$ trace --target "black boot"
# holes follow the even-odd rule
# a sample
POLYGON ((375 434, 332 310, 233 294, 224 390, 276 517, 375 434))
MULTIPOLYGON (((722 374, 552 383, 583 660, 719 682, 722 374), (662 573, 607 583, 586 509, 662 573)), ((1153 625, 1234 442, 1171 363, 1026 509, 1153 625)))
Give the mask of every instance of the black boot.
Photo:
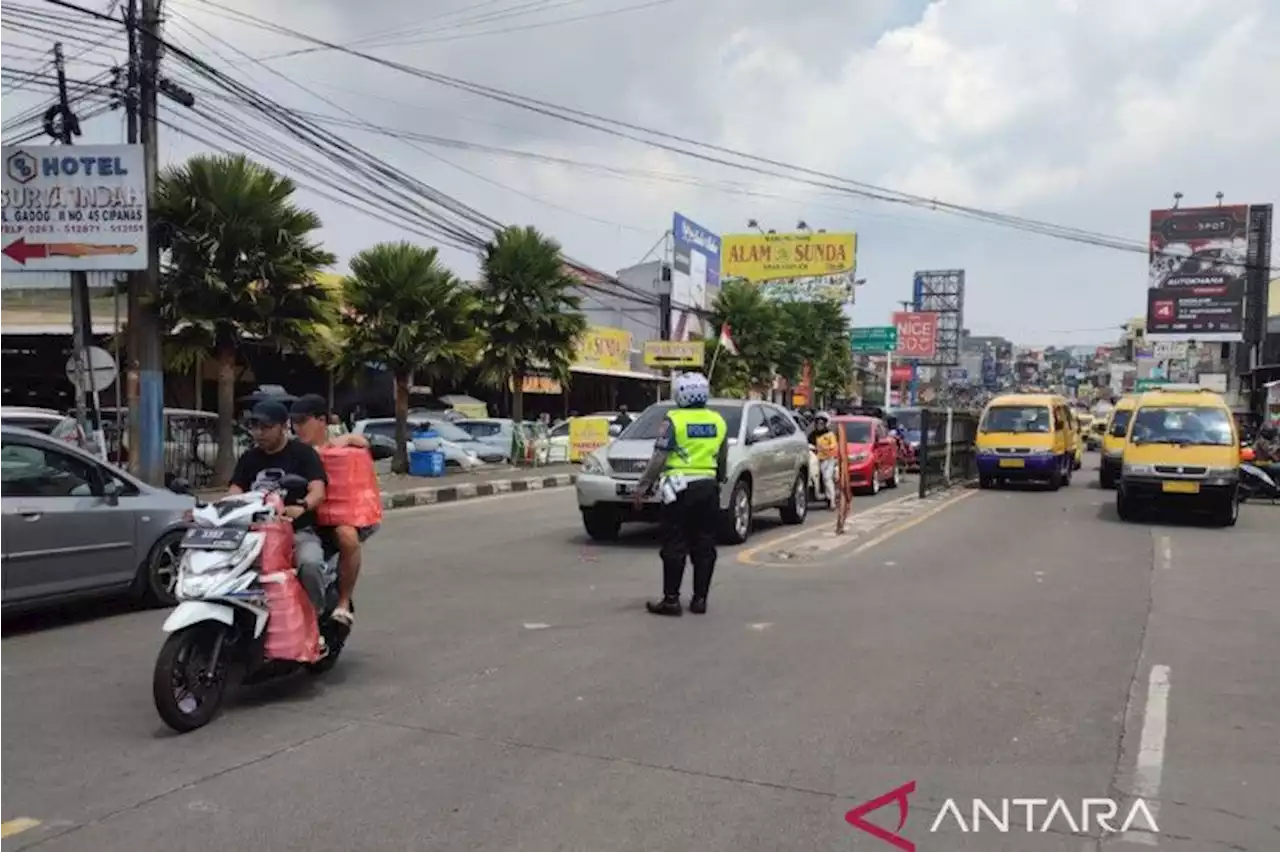
POLYGON ((695 596, 691 598, 689 609, 691 613, 698 614, 705 614, 707 610, 707 596, 695 596))
POLYGON ((674 616, 681 616, 683 610, 678 596, 665 596, 662 600, 657 602, 653 601, 646 602, 646 608, 649 613, 657 615, 674 616))

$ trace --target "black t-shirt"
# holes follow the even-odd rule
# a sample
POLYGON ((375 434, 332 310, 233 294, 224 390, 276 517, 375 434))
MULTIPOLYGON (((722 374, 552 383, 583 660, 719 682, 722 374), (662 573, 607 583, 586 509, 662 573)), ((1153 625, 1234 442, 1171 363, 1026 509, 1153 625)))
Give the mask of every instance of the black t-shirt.
MULTIPOLYGON (((237 463, 230 483, 245 491, 250 490, 259 473, 269 469, 280 469, 286 474, 293 474, 303 477, 309 482, 317 480, 327 482, 327 477, 319 454, 312 446, 291 438, 281 450, 275 453, 269 453, 257 446, 252 447, 241 456, 237 463)), ((315 513, 311 510, 293 521, 295 529, 311 528, 315 523, 315 513)))

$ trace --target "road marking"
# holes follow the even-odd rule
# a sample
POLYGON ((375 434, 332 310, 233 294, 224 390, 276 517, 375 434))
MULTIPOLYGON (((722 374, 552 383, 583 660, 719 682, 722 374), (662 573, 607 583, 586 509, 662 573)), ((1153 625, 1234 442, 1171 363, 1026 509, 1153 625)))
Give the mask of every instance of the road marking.
POLYGON ((546 623, 524 623, 523 627, 528 630, 538 630, 547 629, 551 626, 546 623))
POLYGON ((22 817, 0 823, 0 838, 7 838, 29 830, 38 826, 42 823, 38 820, 22 817))
MULTIPOLYGON (((1168 698, 1170 686, 1170 667, 1166 665, 1154 665, 1150 671, 1146 705, 1138 755, 1136 762, 1133 794, 1145 801, 1153 819, 1158 823, 1159 803, 1168 720, 1168 698)), ((1154 832, 1154 826, 1147 826, 1145 830, 1132 830, 1124 832, 1122 840, 1153 846, 1157 845, 1157 836, 1154 832)))
POLYGON ((430 511, 454 508, 465 508, 485 504, 489 502, 532 497, 546 497, 545 491, 563 491, 572 493, 571 487, 566 486, 550 489, 534 490, 515 492, 506 492, 461 500, 441 502, 384 510, 382 523, 385 524, 400 517, 430 511))
POLYGON ((967 490, 958 495, 938 504, 922 514, 892 528, 859 546, 850 555, 851 557, 859 555, 895 536, 922 523, 946 509, 973 495, 976 491, 967 490))
POLYGON ((763 631, 767 629, 774 624, 770 622, 763 622, 761 623, 754 623, 750 625, 750 629, 757 631, 763 631))
MULTIPOLYGON (((772 548, 805 535, 814 535, 814 529, 806 526, 794 532, 775 538, 771 538, 737 553, 737 561, 743 564, 751 564, 755 555, 768 548, 772 548)), ((914 494, 910 494, 885 503, 877 505, 863 512, 853 512, 849 515, 851 521, 857 518, 866 516, 895 505, 919 498, 914 494)), ((818 531, 815 537, 822 536, 824 532, 818 531)))
POLYGON ((1167 535, 1161 535, 1158 540, 1159 550, 1159 568, 1162 570, 1168 570, 1172 568, 1172 545, 1171 538, 1167 535))

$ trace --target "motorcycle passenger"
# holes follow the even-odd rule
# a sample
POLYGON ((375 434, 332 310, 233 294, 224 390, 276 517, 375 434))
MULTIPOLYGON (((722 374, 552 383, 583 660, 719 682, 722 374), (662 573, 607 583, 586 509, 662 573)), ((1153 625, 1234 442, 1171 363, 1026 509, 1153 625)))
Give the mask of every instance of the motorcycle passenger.
POLYGON ((1275 426, 1265 426, 1260 429, 1254 446, 1257 462, 1261 464, 1275 464, 1280 463, 1280 440, 1275 426))
POLYGON ((322 545, 315 529, 315 511, 325 499, 327 478, 320 456, 314 448, 301 441, 290 438, 287 427, 289 412, 281 402, 263 399, 252 408, 247 424, 256 444, 240 456, 231 479, 229 493, 233 495, 248 492, 261 472, 275 469, 304 478, 309 483, 302 505, 287 505, 282 512, 292 521, 295 536, 294 553, 298 578, 311 600, 318 615, 324 612, 324 557, 322 545))
POLYGON ((838 452, 838 439, 829 426, 829 416, 824 412, 818 412, 814 419, 814 428, 809 437, 809 441, 816 451, 819 463, 819 474, 824 496, 833 508, 835 503, 835 477, 838 452))
POLYGON ((681 616, 680 593, 687 560, 693 563, 693 592, 689 609, 696 614, 705 614, 709 589, 717 558, 716 534, 720 516, 720 485, 727 477, 727 426, 721 414, 706 405, 711 394, 707 378, 702 373, 686 373, 673 380, 673 397, 676 407, 667 412, 651 458, 638 483, 634 501, 637 507, 654 484, 659 484, 662 497, 661 515, 663 578, 663 599, 645 603, 652 615, 681 616))
MULTIPOLYGON (((334 527, 319 527, 318 532, 322 539, 339 552, 338 599, 330 618, 350 626, 354 619, 351 605, 354 589, 362 564, 362 543, 377 530, 377 525, 359 528, 349 525, 341 525, 334 527)), ((325 399, 317 394, 307 394, 295 401, 290 410, 290 417, 294 431, 298 438, 319 451, 327 446, 340 447, 348 446, 369 449, 369 442, 363 436, 349 433, 334 435, 325 422, 327 407, 325 399)))

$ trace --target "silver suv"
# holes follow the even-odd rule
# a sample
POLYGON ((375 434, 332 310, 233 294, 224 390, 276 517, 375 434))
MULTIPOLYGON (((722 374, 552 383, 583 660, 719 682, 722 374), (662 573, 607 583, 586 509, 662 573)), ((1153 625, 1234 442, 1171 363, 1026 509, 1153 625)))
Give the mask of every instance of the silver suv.
MULTIPOLYGON (((806 518, 809 453, 807 437, 787 411, 773 404, 748 400, 712 399, 708 405, 725 419, 729 434, 728 477, 721 493, 722 522, 721 539, 727 543, 743 543, 750 535, 752 517, 755 511, 778 508, 785 523, 802 524, 806 518)), ((656 497, 647 497, 638 510, 630 503, 637 483, 652 454, 656 438, 672 402, 663 402, 650 406, 611 443, 586 457, 576 483, 577 498, 587 533, 595 540, 616 540, 624 521, 657 521, 660 503, 656 497)))

